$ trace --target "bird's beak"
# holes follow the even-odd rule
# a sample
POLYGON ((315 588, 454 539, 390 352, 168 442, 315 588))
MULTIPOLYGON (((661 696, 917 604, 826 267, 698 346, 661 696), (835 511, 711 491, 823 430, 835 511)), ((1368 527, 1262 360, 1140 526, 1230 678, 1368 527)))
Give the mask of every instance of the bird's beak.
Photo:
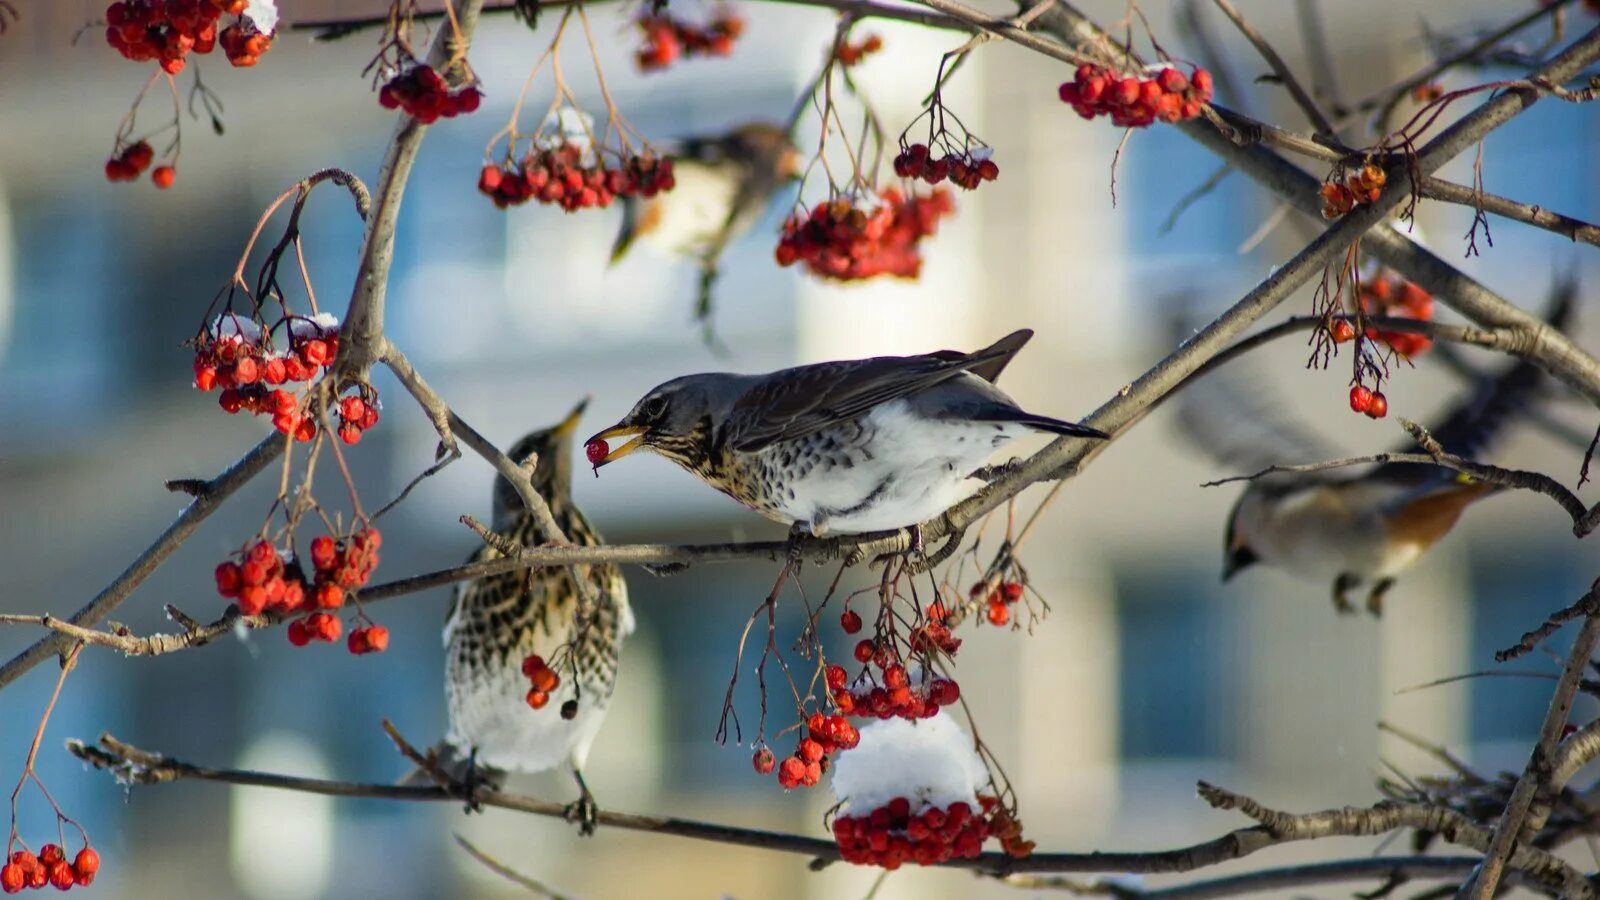
POLYGON ((565 418, 552 429, 555 436, 560 439, 570 438, 574 432, 589 402, 590 398, 586 395, 569 413, 565 418))
POLYGON ((609 441, 614 438, 639 436, 639 438, 610 448, 599 460, 591 460, 593 467, 597 469, 637 450, 644 444, 643 436, 647 433, 648 427, 643 425, 619 424, 601 431, 585 441, 586 448, 598 441, 609 441))

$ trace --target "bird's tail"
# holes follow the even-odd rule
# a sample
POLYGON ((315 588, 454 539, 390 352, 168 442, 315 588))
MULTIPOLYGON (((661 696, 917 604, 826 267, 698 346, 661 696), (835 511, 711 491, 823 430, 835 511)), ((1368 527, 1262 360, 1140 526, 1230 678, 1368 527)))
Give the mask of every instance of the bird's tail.
POLYGON ((981 415, 980 420, 999 422, 1013 422, 1041 431, 1058 435, 1094 439, 1109 439, 1110 435, 1097 429, 1083 425, 1015 409, 1016 410, 987 410, 981 415))
POLYGON ((615 266, 628 252, 638 235, 639 205, 638 201, 630 197, 623 197, 621 203, 623 218, 609 257, 608 266, 615 266))

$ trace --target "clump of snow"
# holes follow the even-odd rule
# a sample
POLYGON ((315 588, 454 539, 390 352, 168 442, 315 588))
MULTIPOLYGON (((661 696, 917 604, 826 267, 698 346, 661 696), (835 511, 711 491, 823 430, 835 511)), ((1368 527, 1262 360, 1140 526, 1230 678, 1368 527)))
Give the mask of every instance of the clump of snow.
POLYGON ((536 146, 542 150, 554 149, 564 144, 578 147, 582 153, 580 164, 586 166, 593 165, 595 161, 595 150, 591 140, 594 124, 593 117, 586 112, 571 106, 563 106, 547 116, 539 131, 545 135, 536 141, 536 146))
POLYGON ((989 775, 971 740, 952 716, 943 715, 913 722, 898 718, 871 722, 860 729, 860 745, 838 756, 831 773, 831 789, 848 814, 863 815, 888 803, 897 796, 909 799, 913 815, 929 806, 945 808, 958 801, 965 801, 975 812, 978 808, 977 793, 989 783, 989 775))
POLYGON ((258 343, 261 337, 261 326, 253 320, 230 313, 226 313, 217 317, 213 323, 210 330, 212 337, 219 339, 231 336, 238 336, 246 342, 251 344, 258 343))
POLYGON ((968 152, 972 159, 980 162, 990 159, 993 154, 993 148, 989 146, 985 145, 970 149, 968 152))
POLYGON ((279 11, 275 0, 249 0, 242 15, 252 21, 258 31, 269 36, 274 33, 279 19, 279 11))
POLYGON ((339 330, 340 323, 338 318, 330 313, 322 312, 310 317, 301 317, 291 318, 288 323, 288 327, 291 337, 305 339, 317 339, 324 338, 335 333, 339 330))

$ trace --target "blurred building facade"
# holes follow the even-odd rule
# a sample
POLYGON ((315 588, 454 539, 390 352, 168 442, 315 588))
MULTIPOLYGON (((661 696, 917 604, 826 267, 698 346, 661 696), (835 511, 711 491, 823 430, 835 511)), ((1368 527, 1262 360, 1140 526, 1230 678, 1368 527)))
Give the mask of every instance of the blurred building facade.
MULTIPOLYGON (((431 129, 405 201, 390 293, 389 333, 461 415, 503 446, 592 394, 591 421, 612 422, 649 386, 683 372, 725 367, 756 371, 821 359, 979 345, 1017 326, 1039 331, 1004 383, 1025 406, 1080 417, 1170 351, 1164 307, 1181 293, 1231 303, 1309 235, 1291 220, 1250 253, 1238 252, 1276 205, 1235 174, 1161 233, 1175 199, 1211 175, 1216 160, 1173 132, 1139 132, 1120 155, 1115 208, 1108 189, 1118 133, 1082 123, 1053 96, 1061 66, 1012 47, 984 46, 945 98, 996 150, 1002 178, 958 199, 960 212, 931 243, 922 282, 837 288, 802 279, 771 264, 774 219, 731 250, 718 291, 717 328, 733 357, 714 357, 689 321, 695 272, 641 252, 606 268, 616 213, 498 212, 471 189, 482 151, 546 39, 503 16, 488 19, 472 56, 491 100, 480 113, 431 129)), ((1408 693, 1423 682, 1492 667, 1492 652, 1580 593, 1596 573, 1546 501, 1528 494, 1490 500, 1395 589, 1383 621, 1334 616, 1325 589, 1254 571, 1225 587, 1216 582, 1230 489, 1197 487, 1220 473, 1155 414, 1064 488, 1022 557, 1052 611, 1029 634, 980 629, 967 638, 958 669, 985 736, 1020 792, 1031 836, 1049 850, 1154 849, 1200 840, 1242 823, 1193 799, 1200 777, 1295 810, 1366 801, 1383 766, 1430 772, 1424 757, 1374 729, 1381 718, 1451 746, 1485 767, 1519 767, 1543 713, 1548 681, 1486 677, 1408 693)), ((96 3, 23 4, 21 24, 0 39, 0 273, 0 611, 70 612, 110 581, 182 506, 163 480, 214 474, 261 436, 261 423, 224 417, 191 388, 184 349, 267 201, 307 171, 339 164, 372 181, 392 121, 359 81, 375 35, 315 47, 290 32, 254 71, 202 66, 227 105, 225 137, 186 117, 178 186, 107 185, 98 169, 142 74, 77 28, 99 14, 96 3)), ((798 898, 864 894, 874 874, 837 865, 814 875, 799 857, 609 830, 583 841, 559 821, 185 783, 125 792, 60 752, 60 739, 103 731, 189 760, 384 782, 404 769, 376 723, 389 717, 418 742, 442 732, 441 589, 375 609, 396 636, 390 653, 358 659, 333 649, 294 650, 272 633, 151 660, 87 653, 49 727, 40 769, 63 806, 87 826, 108 862, 96 890, 107 896, 477 896, 514 890, 455 849, 452 832, 576 897, 711 896, 798 898)), ((748 749, 711 741, 740 628, 772 583, 770 564, 707 566, 665 579, 629 572, 640 624, 589 776, 602 806, 819 834, 826 794, 786 796, 747 770, 748 749)), ((785 114, 818 63, 834 23, 820 11, 747 4, 751 27, 734 58, 640 78, 628 64, 632 33, 616 8, 594 14, 616 100, 645 135, 662 139, 785 114)), ((730 540, 781 534, 658 459, 633 459, 577 486, 578 498, 612 541, 730 540)), ((1593 121, 1545 103, 1485 144, 1489 189, 1581 216, 1596 206, 1593 121)), ((1505 14, 1490 4, 1360 3, 1325 10, 1349 97, 1374 88, 1424 59, 1407 22, 1458 28, 1505 14)), ((470 457, 443 470, 386 519, 385 579, 457 564, 477 541, 456 518, 487 511, 490 469, 470 457)), ((264 476, 216 515, 116 616, 140 633, 165 628, 165 602, 203 619, 221 610, 208 570, 257 527, 277 482, 264 476)), ((1277 393, 1356 453, 1398 443, 1399 429, 1349 415, 1339 373, 1304 369, 1305 349, 1289 340, 1249 361, 1277 393)), ((393 380, 382 379, 384 423, 352 453, 363 498, 382 502, 430 462, 436 437, 393 380)), ((1588 271, 1584 252, 1550 235, 1496 223, 1493 248, 1459 265, 1517 302, 1540 304, 1553 271, 1588 271)), ((892 130, 913 116, 951 37, 875 22, 887 46, 858 73, 892 130)), ((307 257, 325 306, 342 306, 361 232, 345 198, 329 190, 309 206, 307 257)), ((0 777, 17 772, 54 674, 44 665, 0 699, 0 777)), ((1426 363, 1395 375, 1392 408, 1422 422, 1461 391, 1460 382, 1426 363)), ((900 872, 878 897, 1002 896, 1011 889, 948 872, 900 872)), ((1570 475, 1581 451, 1525 429, 1496 452, 1519 466, 1570 475)), ((1421 225, 1440 254, 1458 260, 1470 212, 1426 209, 1421 225)), ((1298 65, 1300 44, 1285 4, 1249 11, 1298 65)), ((286 20, 357 11, 354 4, 286 2, 286 20)), ((1298 127, 1295 111, 1251 89, 1252 109, 1298 127)), ((556 775, 517 782, 538 795, 566 799, 569 781, 556 775)), ((49 828, 42 799, 25 792, 24 832, 49 828)), ((1230 39, 1232 66, 1248 81, 1263 67, 1230 39)), ((0 653, 9 656, 37 635, 0 627, 0 653)), ((171 102, 153 90, 139 114, 161 123, 171 102)), ((1120 18, 1121 4, 1086 4, 1103 22, 1120 18)), ((1271 860, 1309 859, 1323 848, 1289 847, 1271 860)), ((1142 5, 1159 28, 1173 20, 1163 3, 1142 5)), ((1536 655, 1521 670, 1556 671, 1536 655)))

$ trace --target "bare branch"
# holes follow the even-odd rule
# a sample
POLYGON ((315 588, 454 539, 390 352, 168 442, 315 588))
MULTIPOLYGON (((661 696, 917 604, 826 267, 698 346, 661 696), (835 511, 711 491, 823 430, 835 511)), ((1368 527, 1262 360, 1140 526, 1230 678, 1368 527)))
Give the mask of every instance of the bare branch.
POLYGON ((1387 881, 1407 881, 1415 879, 1459 879, 1470 873, 1481 858, 1474 856, 1415 856, 1395 857, 1373 856, 1267 869, 1161 888, 1143 889, 1111 880, 1086 883, 1058 876, 1012 875, 1003 879, 1007 885, 1031 890, 1058 889, 1086 896, 1104 896, 1122 900, 1211 900, 1215 898, 1233 898, 1249 893, 1313 886, 1321 887, 1344 882, 1383 879, 1387 881))
POLYGON ((1305 89, 1282 58, 1265 38, 1249 23, 1229 0, 1213 0, 1214 4, 1240 31, 1273 70, 1279 80, 1319 134, 1332 136, 1336 134, 1336 129, 1309 93, 1305 89))

